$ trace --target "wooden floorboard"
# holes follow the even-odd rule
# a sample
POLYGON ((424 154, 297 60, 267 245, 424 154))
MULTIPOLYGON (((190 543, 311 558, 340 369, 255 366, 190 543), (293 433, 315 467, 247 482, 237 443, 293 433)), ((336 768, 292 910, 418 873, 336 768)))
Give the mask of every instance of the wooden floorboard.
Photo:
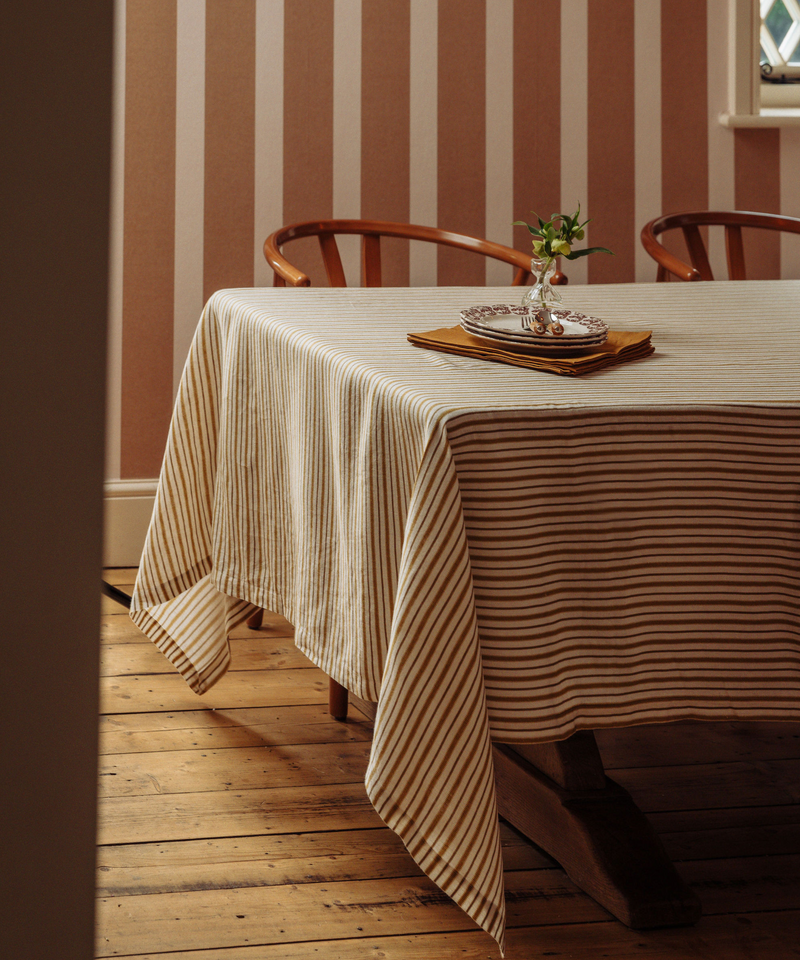
POLYGON ((286 786, 351 783, 362 783, 366 774, 370 743, 352 742, 346 743, 289 744, 255 747, 233 747, 220 750, 174 750, 155 753, 104 756, 100 766, 99 795, 113 797, 176 794, 193 794, 210 791, 259 789, 265 782, 276 781, 286 786))
MULTIPOLYGON (((293 646, 291 624, 271 613, 257 632, 242 626, 232 632, 233 668, 205 697, 196 696, 115 602, 103 599, 102 692, 98 874, 97 957, 128 957, 132 960, 378 960, 497 960, 499 949, 424 876, 369 804, 363 784, 371 734, 370 723, 355 713, 345 724, 333 721, 326 712, 327 679, 293 646)), ((597 740, 610 775, 628 789, 649 817, 684 879, 701 898, 705 914, 696 928, 639 932, 627 930, 572 884, 556 864, 501 823, 506 873, 509 960, 552 957, 588 960, 789 960, 800 957, 800 725, 733 722, 673 724, 598 732, 597 740)), ((106 579, 131 593, 135 570, 106 571, 106 579)))
POLYGON ((276 744, 366 741, 371 740, 371 725, 366 721, 358 721, 352 718, 346 723, 332 724, 326 704, 265 707, 107 715, 101 718, 101 752, 107 754, 260 746, 276 744))
MULTIPOLYGON (((370 829, 207 839, 187 841, 110 845, 100 847, 98 859, 98 894, 106 898, 170 892, 322 882, 326 880, 348 880, 422 875, 397 836, 386 827, 370 829)), ((508 871, 554 868, 549 859, 508 827, 503 826, 503 843, 505 866, 508 871)))
MULTIPOLYGON (((645 935, 629 930, 612 921, 513 928, 508 931, 506 957, 535 960, 546 957, 562 960, 718 960, 791 960, 800 956, 800 912, 788 911, 764 915, 710 918, 691 930, 666 930, 645 935)), ((306 940, 291 943, 246 945, 242 947, 214 948, 189 951, 150 953, 138 956, 135 960, 372 960, 492 960, 500 954, 487 947, 485 934, 470 931, 415 935, 359 937, 334 942, 306 940)))
POLYGON ((102 713, 146 712, 197 709, 206 706, 211 709, 262 706, 265 702, 277 705, 324 703, 327 698, 327 681, 320 671, 313 668, 294 668, 283 670, 230 671, 202 698, 194 693, 179 674, 155 674, 101 678, 100 689, 102 713))
MULTIPOLYGON (((290 637, 257 637, 230 639, 231 659, 230 672, 266 668, 270 669, 305 668, 313 666, 307 658, 297 648, 290 637)), ((135 675, 173 674, 175 669, 152 643, 133 642, 127 643, 121 642, 107 645, 101 653, 100 672, 103 677, 135 675)))

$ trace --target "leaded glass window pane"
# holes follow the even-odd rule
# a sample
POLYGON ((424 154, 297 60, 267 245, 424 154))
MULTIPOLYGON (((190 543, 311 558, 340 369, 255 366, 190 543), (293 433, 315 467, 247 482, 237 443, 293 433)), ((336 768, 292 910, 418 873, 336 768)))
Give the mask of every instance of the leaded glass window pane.
POLYGON ((782 0, 775 0, 767 16, 763 18, 764 22, 768 28, 777 45, 780 46, 792 25, 793 19, 782 0))

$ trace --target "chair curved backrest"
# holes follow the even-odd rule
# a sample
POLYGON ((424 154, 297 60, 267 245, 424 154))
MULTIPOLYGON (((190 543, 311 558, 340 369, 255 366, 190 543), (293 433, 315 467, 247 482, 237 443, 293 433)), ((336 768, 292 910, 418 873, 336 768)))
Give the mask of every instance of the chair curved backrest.
POLYGON ((699 229, 702 226, 724 226, 725 232, 726 250, 729 280, 746 280, 742 227, 782 231, 800 234, 800 219, 776 215, 741 211, 703 211, 681 213, 663 216, 647 223, 642 230, 641 240, 645 250, 658 263, 657 282, 669 279, 668 273, 684 281, 714 280, 703 239, 699 229), (667 230, 682 229, 692 264, 687 264, 669 251, 656 238, 667 230))
MULTIPOLYGON (((458 248, 508 263, 517 268, 511 285, 525 285, 531 277, 531 256, 498 243, 433 227, 373 220, 323 220, 297 223, 283 227, 269 236, 264 245, 264 255, 274 272, 274 286, 311 286, 309 277, 287 260, 280 251, 284 244, 300 238, 317 236, 330 286, 343 287, 347 286, 335 234, 362 235, 362 266, 363 284, 367 287, 378 287, 382 286, 380 240, 382 236, 430 242, 458 248)), ((566 276, 558 273, 551 282, 566 283, 566 276)))

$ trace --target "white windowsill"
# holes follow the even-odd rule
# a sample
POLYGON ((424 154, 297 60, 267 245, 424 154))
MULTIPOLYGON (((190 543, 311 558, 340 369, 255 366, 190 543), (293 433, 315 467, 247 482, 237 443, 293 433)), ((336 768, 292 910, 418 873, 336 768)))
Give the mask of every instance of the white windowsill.
POLYGON ((733 128, 771 128, 800 126, 800 108, 779 108, 769 109, 765 108, 758 114, 734 114, 724 113, 719 115, 719 123, 723 126, 733 128))

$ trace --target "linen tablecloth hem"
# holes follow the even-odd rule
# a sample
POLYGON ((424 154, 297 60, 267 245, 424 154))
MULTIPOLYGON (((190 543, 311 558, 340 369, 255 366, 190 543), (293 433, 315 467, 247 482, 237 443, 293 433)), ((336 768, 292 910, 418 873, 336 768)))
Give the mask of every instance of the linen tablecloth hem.
MULTIPOLYGON (((369 778, 366 779, 367 794, 374 808, 385 824, 402 839, 408 853, 426 875, 438 886, 485 931, 497 942, 502 957, 505 957, 505 899, 501 871, 499 889, 490 896, 470 883, 467 878, 443 857, 439 858, 434 869, 429 859, 431 851, 428 847, 423 848, 429 858, 417 854, 406 844, 404 837, 409 833, 409 819, 405 811, 370 788, 369 778)), ((503 855, 498 851, 501 861, 503 855)))
POLYGON ((228 633, 255 611, 256 607, 246 600, 219 592, 210 576, 204 576, 174 599, 131 612, 130 618, 155 644, 173 664, 195 693, 204 694, 226 673, 230 663, 228 633))
POLYGON ((146 610, 133 611, 130 616, 132 621, 155 645, 174 666, 193 691, 199 695, 204 694, 224 676, 230 665, 231 659, 228 646, 221 647, 213 659, 202 671, 198 670, 182 649, 172 638, 164 627, 146 610))
POLYGON ((754 704, 734 706, 726 709, 720 708, 703 709, 695 707, 675 710, 671 704, 665 705, 661 711, 652 709, 629 714, 623 719, 599 714, 594 717, 586 717, 578 722, 556 727, 546 727, 532 735, 522 733, 515 736, 507 731, 500 734, 491 733, 491 742, 510 746, 538 744, 562 741, 581 731, 590 731, 697 721, 713 723, 748 721, 759 722, 791 722, 800 721, 800 703, 789 699, 766 705, 763 693, 760 698, 753 697, 754 704))

